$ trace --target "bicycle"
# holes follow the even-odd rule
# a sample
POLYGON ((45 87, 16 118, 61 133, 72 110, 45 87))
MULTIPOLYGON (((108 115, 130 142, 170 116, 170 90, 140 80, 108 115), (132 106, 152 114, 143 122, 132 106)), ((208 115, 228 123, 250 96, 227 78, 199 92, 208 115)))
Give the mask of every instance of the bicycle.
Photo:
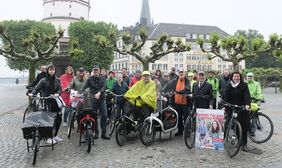
MULTIPOLYGON (((259 107, 258 104, 254 103, 252 103, 251 106, 256 106, 256 108, 250 108, 253 109, 250 113, 250 120, 251 126, 253 123, 254 129, 254 134, 252 135, 249 130, 248 134, 248 137, 254 142, 259 144, 267 142, 272 136, 274 131, 274 126, 272 121, 269 116, 261 112, 259 107)), ((250 98, 255 102, 259 102, 260 100, 254 98, 250 98)))
POLYGON ((118 97, 122 97, 124 95, 119 95, 107 90, 105 91, 107 95, 109 95, 113 96, 111 100, 111 105, 112 105, 111 109, 112 109, 111 113, 109 115, 107 125, 108 125, 109 135, 111 137, 118 123, 118 117, 121 117, 123 115, 123 111, 121 108, 121 114, 118 114, 117 99, 118 97))
POLYGON ((225 140, 225 150, 228 156, 232 157, 236 156, 240 149, 242 142, 242 128, 240 122, 237 120, 238 114, 241 111, 246 110, 244 106, 242 106, 231 104, 227 102, 223 101, 223 106, 231 108, 230 114, 229 114, 231 118, 228 117, 228 115, 226 115, 225 126, 226 127, 224 136, 225 140))
POLYGON ((31 113, 27 113, 25 110, 24 116, 22 129, 24 137, 27 141, 27 147, 28 153, 30 148, 32 149, 34 153, 33 156, 33 160, 32 164, 35 165, 37 157, 37 153, 38 153, 40 147, 52 147, 52 151, 54 148, 53 140, 51 145, 40 145, 40 141, 43 139, 45 140, 49 138, 53 138, 55 129, 55 119, 57 114, 56 113, 48 112, 49 111, 46 105, 45 106, 45 102, 47 99, 54 98, 54 96, 49 96, 47 97, 34 97, 34 100, 38 100, 42 102, 42 111, 38 112, 39 111, 35 111, 31 113), (32 145, 29 145, 29 140, 31 139, 32 141, 32 145))
POLYGON ((151 115, 145 119, 143 124, 140 130, 140 139, 143 145, 149 146, 154 143, 155 139, 156 131, 160 131, 160 139, 161 137, 161 133, 170 133, 170 138, 171 140, 172 131, 176 129, 178 124, 178 114, 176 110, 172 107, 172 97, 175 93, 168 93, 163 95, 167 98, 168 105, 167 107, 163 109, 162 106, 162 102, 164 99, 161 95, 161 109, 160 111, 155 113, 151 113, 151 115))
MULTIPOLYGON (((184 127, 184 140, 187 147, 189 149, 193 148, 195 146, 196 130, 196 110, 193 104, 193 107, 185 122, 184 127)), ((207 99, 210 97, 207 95, 195 95, 197 96, 193 96, 192 95, 191 100, 198 98, 202 98, 207 99)))
POLYGON ((129 133, 132 131, 136 132, 137 131, 138 131, 141 126, 142 122, 142 110, 136 104, 138 99, 140 99, 140 97, 136 97, 134 100, 134 102, 133 109, 132 109, 125 113, 125 112, 123 113, 121 117, 117 119, 116 124, 116 141, 119 146, 123 146, 125 143, 128 132, 129 133))

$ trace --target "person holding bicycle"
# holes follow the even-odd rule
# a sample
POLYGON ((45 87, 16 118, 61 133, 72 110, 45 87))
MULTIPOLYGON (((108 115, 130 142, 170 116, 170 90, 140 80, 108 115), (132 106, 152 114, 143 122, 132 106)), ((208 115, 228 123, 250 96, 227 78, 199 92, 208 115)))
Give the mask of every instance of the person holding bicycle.
MULTIPOLYGON (((88 87, 90 90, 90 94, 92 107, 94 112, 97 112, 99 108, 99 111, 101 115, 101 125, 102 133, 101 138, 107 140, 111 139, 106 135, 107 121, 107 110, 106 106, 105 93, 104 93, 106 86, 104 78, 101 76, 100 75, 100 69, 98 65, 94 65, 92 70, 92 74, 84 83, 82 87, 78 93, 78 95, 82 94, 88 87)), ((95 137, 93 138, 97 139, 98 137, 98 125, 96 121, 95 132, 95 137)), ((97 121, 97 117, 98 116, 94 115, 95 120, 97 121)))
MULTIPOLYGON (((254 80, 254 74, 252 72, 248 72, 250 73, 247 73, 247 78, 246 82, 248 86, 252 100, 252 103, 256 103, 254 104, 258 105, 261 103, 259 102, 263 100, 262 90, 260 84, 254 80)), ((255 136, 256 121, 255 123, 255 121, 251 121, 250 129, 249 131, 251 136, 255 136)))
POLYGON ((150 78, 150 72, 148 71, 144 71, 142 74, 143 79, 139 81, 128 90, 124 96, 124 97, 128 98, 128 101, 132 104, 134 104, 135 99, 137 98, 136 106, 143 108, 142 109, 143 114, 141 114, 141 119, 142 121, 149 116, 151 115, 149 114, 155 110, 156 110, 157 96, 156 88, 156 84, 150 78))
MULTIPOLYGON (((242 129, 242 139, 243 151, 247 151, 249 150, 247 146, 247 133, 249 129, 250 122, 249 121, 249 113, 251 101, 250 93, 248 87, 248 86, 243 80, 242 75, 238 72, 233 72, 231 75, 231 80, 229 84, 227 84, 225 92, 224 101, 229 102, 227 103, 234 104, 240 106, 244 106, 246 110, 241 110, 237 118, 241 125, 242 129)), ((228 119, 227 123, 228 123, 230 118, 231 118, 230 113, 229 114, 230 109, 226 109, 228 115, 228 119)))
MULTIPOLYGON (((128 90, 128 86, 126 82, 124 80, 123 82, 123 78, 122 73, 121 75, 120 73, 116 75, 117 80, 113 85, 112 92, 115 94, 120 95, 124 95, 128 90)), ((117 97, 117 99, 116 103, 118 110, 117 108, 118 115, 117 113, 117 117, 120 117, 121 115, 121 109, 124 113, 126 110, 125 99, 122 97, 117 97)))
MULTIPOLYGON (((37 93, 41 91, 43 97, 47 97, 51 95, 52 96, 57 97, 61 94, 62 88, 61 90, 61 85, 60 81, 55 75, 55 66, 51 64, 47 66, 47 76, 39 81, 39 82, 35 87, 33 91, 29 94, 27 95, 30 96, 37 95, 37 93)), ((54 144, 55 143, 63 141, 63 139, 59 137, 58 138, 58 133, 62 120, 62 115, 61 110, 58 105, 55 99, 47 99, 45 104, 49 110, 51 112, 55 112, 57 113, 56 122, 55 120, 56 126, 55 124, 56 129, 55 132, 54 137, 53 139, 49 139, 48 138, 47 143, 52 144, 52 140, 54 144)))
POLYGON ((199 108, 209 109, 213 109, 213 98, 212 85, 208 83, 205 79, 205 74, 203 71, 199 71, 197 77, 198 81, 193 83, 192 94, 191 94, 188 96, 193 98, 193 101, 194 109, 199 108))

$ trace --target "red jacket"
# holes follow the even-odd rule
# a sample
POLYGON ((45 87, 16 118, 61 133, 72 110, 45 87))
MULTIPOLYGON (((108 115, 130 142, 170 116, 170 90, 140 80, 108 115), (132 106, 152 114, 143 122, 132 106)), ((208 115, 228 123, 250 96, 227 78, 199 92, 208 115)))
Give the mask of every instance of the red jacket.
POLYGON ((61 96, 66 105, 66 107, 70 107, 70 96, 69 92, 64 91, 64 89, 68 86, 71 81, 72 81, 73 77, 72 75, 64 74, 58 79, 60 79, 62 90, 61 96))
POLYGON ((137 82, 142 79, 141 78, 141 76, 139 79, 134 76, 134 77, 131 78, 130 82, 129 87, 131 87, 137 82))

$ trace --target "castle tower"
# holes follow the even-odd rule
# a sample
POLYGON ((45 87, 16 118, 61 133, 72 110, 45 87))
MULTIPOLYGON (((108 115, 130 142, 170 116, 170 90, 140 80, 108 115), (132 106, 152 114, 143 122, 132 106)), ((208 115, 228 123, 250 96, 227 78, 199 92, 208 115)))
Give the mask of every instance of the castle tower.
POLYGON ((140 17, 140 24, 142 24, 142 25, 150 27, 152 25, 152 21, 150 11, 149 4, 148 0, 142 0, 141 14, 140 17))
POLYGON ((65 37, 68 37, 67 30, 70 23, 81 19, 87 20, 89 19, 90 5, 90 0, 43 0, 44 16, 43 21, 51 23, 58 29, 60 27, 64 29, 65 31, 65 37))

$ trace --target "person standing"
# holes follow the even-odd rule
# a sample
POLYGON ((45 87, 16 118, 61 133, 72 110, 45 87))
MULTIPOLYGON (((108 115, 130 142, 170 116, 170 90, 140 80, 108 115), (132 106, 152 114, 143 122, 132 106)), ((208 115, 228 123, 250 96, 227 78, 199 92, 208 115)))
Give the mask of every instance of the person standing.
POLYGON ((141 77, 141 71, 140 70, 136 70, 136 71, 135 75, 131 78, 130 82, 129 87, 131 87, 136 83, 141 80, 142 75, 141 77))
POLYGON ((193 98, 193 102, 194 106, 195 109, 200 108, 208 109, 212 109, 213 107, 213 101, 212 88, 211 84, 208 83, 205 79, 205 74, 203 71, 199 71, 198 74, 197 79, 199 80, 196 82, 194 82, 192 92, 189 96, 193 98))
MULTIPOLYGON (((91 102, 94 113, 95 112, 99 111, 101 115, 101 125, 102 133, 101 138, 104 139, 109 140, 110 138, 106 135, 107 115, 107 110, 106 106, 105 93, 104 93, 106 86, 105 81, 101 75, 100 74, 100 69, 98 65, 94 65, 92 70, 92 74, 84 83, 78 94, 82 94, 88 87, 90 90, 91 102)), ((93 138, 97 139, 98 137, 99 132, 98 131, 98 125, 96 121, 96 123, 95 132, 95 137, 93 138)), ((98 116, 94 115, 95 119, 97 122, 97 117, 98 116)))
POLYGON ((172 80, 178 77, 178 75, 176 73, 176 69, 177 68, 173 67, 172 66, 171 71, 169 75, 170 80, 172 80))
MULTIPOLYGON (((41 91, 43 97, 47 97, 51 95, 55 96, 53 97, 57 97, 61 94, 62 88, 61 90, 61 85, 60 81, 55 75, 55 66, 51 64, 47 66, 47 75, 46 77, 41 79, 34 89, 30 94, 27 95, 31 96, 36 95, 41 91)), ((49 139, 48 138, 47 143, 52 144, 52 140, 54 144, 55 143, 63 141, 63 139, 59 137, 58 136, 59 129, 62 121, 62 116, 61 109, 59 108, 57 103, 55 99, 47 99, 46 102, 46 107, 50 110, 48 111, 57 113, 57 116, 55 122, 55 128, 56 126, 54 137, 53 139, 49 139)))
MULTIPOLYGON (((264 100, 263 99, 262 90, 260 84, 254 80, 254 74, 252 72, 248 72, 250 73, 247 73, 247 78, 246 82, 248 86, 251 98, 251 102, 253 103, 257 103, 255 104, 260 105, 260 101, 264 100)), ((255 132, 257 125, 256 126, 256 121, 254 119, 251 121, 250 130, 249 129, 250 133, 251 136, 255 136, 255 132)))
POLYGON ((125 81, 129 87, 130 81, 130 77, 129 79, 128 73, 126 68, 122 68, 123 81, 125 81))
POLYGON ((216 109, 217 101, 217 94, 219 87, 219 82, 217 78, 215 78, 215 75, 213 70, 210 70, 208 73, 208 75, 207 82, 211 84, 212 86, 213 103, 213 109, 216 109))
POLYGON ((183 94, 190 94, 190 84, 188 80, 185 76, 184 70, 181 68, 178 73, 179 73, 179 76, 167 84, 166 88, 163 89, 166 90, 173 90, 171 91, 175 92, 174 99, 174 107, 178 114, 178 131, 175 135, 175 136, 179 136, 183 135, 184 125, 184 123, 189 114, 189 103, 190 103, 186 95, 183 94), (170 88, 172 89, 168 89, 168 87, 170 88))
MULTIPOLYGON (((240 111, 237 118, 241 125, 242 129, 242 142, 244 152, 249 150, 247 146, 247 137, 248 139, 247 132, 248 132, 250 123, 249 118, 249 112, 251 101, 250 93, 248 87, 248 86, 243 80, 242 75, 238 72, 233 72, 231 76, 231 82, 227 84, 224 99, 226 102, 240 106, 245 106, 246 110, 244 110, 240 111)), ((228 121, 230 120, 231 116, 230 109, 226 109, 228 116, 228 121)))
POLYGON ((70 110, 70 93, 67 91, 66 90, 67 87, 70 83, 74 77, 74 71, 72 67, 70 66, 68 66, 65 71, 65 74, 61 75, 59 79, 60 79, 61 85, 61 86, 63 89, 61 95, 62 98, 66 106, 64 109, 64 115, 63 113, 64 119, 63 126, 67 126, 69 110, 70 110))
POLYGON ((163 88, 164 88, 167 83, 169 83, 170 80, 169 75, 166 71, 163 76, 163 79, 161 83, 163 88))
POLYGON ((41 79, 46 77, 47 74, 46 69, 47 68, 46 65, 42 65, 40 68, 40 72, 41 71, 36 77, 34 81, 29 84, 26 88, 29 89, 35 87, 41 79))
MULTIPOLYGON (((223 72, 223 76, 219 81, 219 92, 222 100, 223 98, 224 100, 225 89, 226 91, 226 86, 230 81, 230 74, 228 70, 224 70, 223 72)), ((222 107, 221 102, 219 102, 218 107, 220 109, 222 107)))

